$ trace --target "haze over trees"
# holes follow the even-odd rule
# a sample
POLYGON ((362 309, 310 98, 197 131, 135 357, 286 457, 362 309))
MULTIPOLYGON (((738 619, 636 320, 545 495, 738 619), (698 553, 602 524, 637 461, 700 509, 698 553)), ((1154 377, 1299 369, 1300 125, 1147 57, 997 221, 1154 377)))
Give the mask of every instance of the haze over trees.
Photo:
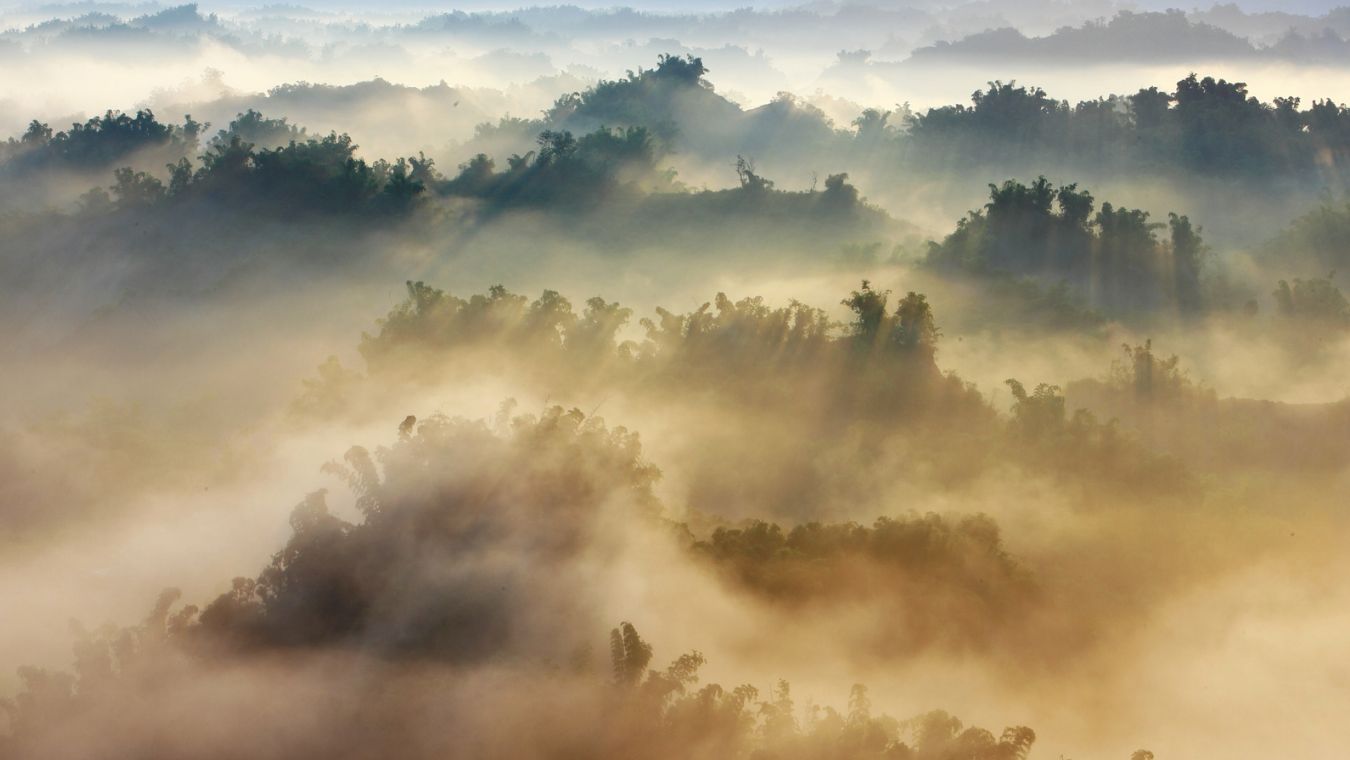
POLYGON ((445 757, 750 760, 1335 757, 1342 749, 1343 660, 1350 411, 1348 156, 1341 56, 1350 16, 1220 6, 1188 13, 995 0, 979 4, 671 10, 552 8, 443 13, 414 8, 40 6, 0 12, 0 545, 0 760, 349 760, 445 757))
MULTIPOLYGON (((998 738, 938 710, 904 722, 872 713, 866 687, 853 685, 846 712, 813 706, 801 720, 789 684, 781 680, 766 697, 752 686, 697 685, 704 656, 695 650, 663 669, 649 669, 654 650, 628 622, 610 635, 611 686, 606 689, 599 665, 567 653, 586 650, 574 622, 597 614, 575 564, 611 522, 660 518, 651 488, 659 473, 644 460, 635 435, 557 406, 539 416, 501 417, 492 425, 437 417, 400 426, 398 442, 374 452, 356 446, 334 468, 349 482, 361 520, 355 524, 332 515, 321 492, 312 493, 290 513, 291 536, 257 578, 236 578, 230 590, 205 605, 176 608, 180 593, 165 590, 142 625, 89 631, 77 626, 74 673, 22 669, 23 690, 5 706, 12 729, 0 747, 5 757, 45 756, 55 745, 78 749, 117 701, 157 680, 160 689, 179 690, 221 665, 240 667, 272 653, 350 653, 390 662, 443 663, 572 657, 568 670, 588 685, 578 687, 607 706, 608 726, 567 751, 617 752, 639 745, 657 756, 749 756, 766 750, 796 756, 1023 759, 1037 737, 1026 727, 1007 728, 998 738), (528 553, 530 567, 510 568, 487 558, 511 547, 528 553), (606 503, 622 507, 628 517, 615 515, 606 503), (536 525, 535 533, 521 534, 521 525, 536 525), (541 571, 554 588, 538 585, 541 571)), ((851 575, 869 565, 908 587, 967 586, 987 605, 1023 605, 1025 579, 999 546, 998 529, 986 516, 967 518, 952 526, 933 514, 905 522, 881 518, 874 527, 803 525, 785 535, 762 522, 735 530, 719 529, 689 550, 727 568, 733 581, 778 599, 799 600, 840 594, 829 574, 851 575)), ((329 736, 300 732, 267 753, 340 751, 329 736)), ((395 727, 382 720, 366 721, 357 746, 406 741, 388 733, 395 727)), ((153 737, 124 726, 119 742, 159 757, 153 737)), ((386 697, 370 694, 369 705, 382 710, 386 697)), ((552 757, 558 747, 544 744, 534 749, 552 757)))

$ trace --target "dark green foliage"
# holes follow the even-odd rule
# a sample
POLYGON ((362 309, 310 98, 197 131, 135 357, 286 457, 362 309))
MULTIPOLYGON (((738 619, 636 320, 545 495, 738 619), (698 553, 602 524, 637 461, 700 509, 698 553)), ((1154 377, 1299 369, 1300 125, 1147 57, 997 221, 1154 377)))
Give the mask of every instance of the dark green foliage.
POLYGON ((193 202, 210 205, 212 211, 278 215, 289 218, 299 215, 353 213, 378 214, 405 213, 416 206, 430 185, 441 181, 431 160, 423 156, 370 163, 356 156, 357 147, 346 133, 312 137, 283 119, 269 119, 250 109, 216 134, 199 157, 195 156, 198 138, 205 126, 188 118, 182 127, 160 124, 150 111, 141 111, 134 117, 112 112, 54 135, 46 125, 34 122, 20 140, 11 140, 0 153, 0 172, 26 172, 55 168, 100 172, 119 162, 147 156, 167 160, 167 182, 154 174, 124 166, 114 171, 111 205, 92 195, 85 208, 102 212, 110 205, 121 209, 193 202))
POLYGON ((588 131, 604 124, 611 124, 626 127, 640 126, 649 129, 662 141, 668 142, 675 138, 682 109, 717 109, 723 117, 731 116, 738 109, 713 94, 710 86, 703 78, 707 71, 700 58, 661 55, 656 68, 629 72, 626 78, 602 81, 583 93, 574 93, 561 97, 545 115, 545 123, 554 128, 588 131))
POLYGON ((602 80, 587 90, 563 95, 538 121, 504 117, 498 124, 480 126, 475 139, 485 142, 503 140, 522 145, 525 138, 545 130, 583 134, 604 127, 645 127, 660 151, 696 155, 721 163, 736 155, 776 159, 775 167, 800 164, 803 154, 835 162, 850 151, 851 135, 836 129, 822 111, 784 92, 762 107, 747 110, 715 92, 704 76, 708 72, 698 58, 662 55, 655 69, 641 69, 617 80, 602 80))
POLYGON ((736 162, 736 171, 741 188, 749 195, 758 195, 773 190, 774 182, 762 176, 756 172, 754 162, 738 155, 736 162))
POLYGON ((145 151, 164 151, 163 156, 186 156, 195 152, 200 133, 206 126, 186 116, 183 126, 160 123, 149 109, 137 111, 134 116, 112 110, 82 123, 75 123, 67 131, 55 132, 48 125, 33 121, 23 136, 0 146, 0 171, 19 174, 49 169, 89 171, 105 169, 145 151))
MULTIPOLYGON (((273 150, 264 150, 254 153, 247 186, 261 204, 291 203, 300 206, 300 211, 342 211, 352 209, 373 198, 379 190, 373 171, 366 163, 354 157, 355 146, 347 135, 331 134, 322 138, 309 140, 273 150)), ((211 179, 209 175, 203 178, 209 184, 211 179)))
POLYGON ((1066 282, 1093 306, 1114 315, 1173 313, 1192 314, 1202 309, 1200 280, 1204 247, 1198 231, 1185 216, 1170 215, 1168 225, 1150 222, 1148 212, 1119 208, 1104 202, 1094 216, 1095 198, 1071 184, 1056 188, 1043 176, 1029 185, 1010 180, 1000 186, 990 185, 990 200, 982 210, 972 211, 943 242, 931 244, 927 264, 947 273, 961 273, 984 278, 1029 277, 1047 283, 1066 282), (1163 226, 1170 227, 1170 241, 1160 241, 1156 232, 1163 226))
POLYGON ((825 183, 824 197, 825 205, 846 208, 851 208, 860 201, 860 195, 858 189, 847 182, 849 176, 846 172, 827 176, 825 183))
POLYGON ((126 209, 153 204, 163 199, 166 193, 163 183, 144 172, 138 172, 126 167, 114 171, 116 183, 111 189, 116 204, 119 208, 126 209))
POLYGON ((870 350, 880 344, 889 344, 901 350, 915 352, 930 358, 935 354, 939 333, 934 321, 931 308, 923 295, 911 292, 899 303, 893 314, 887 314, 887 303, 890 291, 879 292, 872 289, 869 282, 864 279, 860 290, 854 292, 841 303, 856 314, 852 325, 853 339, 864 348, 870 350))
MULTIPOLYGON (((964 171, 977 165, 999 171, 1034 171, 1069 162, 1087 171, 1214 176, 1288 176, 1339 187, 1350 155, 1350 111, 1331 101, 1316 101, 1303 110, 1297 98, 1279 98, 1265 104, 1248 95, 1245 84, 1192 75, 1178 82, 1172 93, 1152 88, 1072 105, 1055 99, 1040 89, 996 81, 973 95, 971 104, 933 108, 923 113, 866 111, 847 129, 838 129, 818 110, 786 94, 759 108, 746 111, 715 93, 704 77, 706 69, 698 58, 662 56, 655 67, 560 97, 539 121, 511 118, 480 127, 478 140, 499 138, 521 145, 542 133, 584 135, 606 132, 626 138, 630 130, 643 129, 648 147, 657 157, 673 149, 722 162, 736 154, 762 157, 776 171, 808 161, 845 161, 853 171, 876 167, 964 171)), ((0 148, 0 160, 12 166, 46 166, 54 162, 100 169, 123 159, 135 148, 174 142, 180 155, 190 155, 204 126, 189 119, 181 128, 159 125, 147 111, 132 117, 112 113, 56 135, 40 123, 0 148)), ((282 119, 268 119, 250 109, 211 142, 228 143, 232 138, 268 150, 306 139, 305 133, 282 119)), ((458 184, 454 192, 480 196, 485 188, 470 181, 458 184)), ((550 149, 519 157, 527 167, 550 149)))
MULTIPOLYGON (((959 144, 959 151, 970 160, 988 159, 1008 145, 1029 146, 1052 135, 1062 135, 1068 123, 1070 111, 1067 103, 1052 99, 1041 89, 997 81, 990 82, 987 90, 978 90, 971 96, 972 106, 955 105, 929 109, 926 113, 914 115, 909 124, 909 134, 920 152, 939 146, 945 154, 959 144), (986 140, 992 136, 999 142, 991 146, 986 140)), ((929 155, 930 160, 939 160, 938 156, 929 155)))
POLYGON ((904 105, 893 111, 866 110, 845 129, 838 128, 819 110, 785 93, 759 108, 745 110, 715 93, 706 80, 692 76, 703 68, 695 62, 665 55, 658 67, 563 96, 538 120, 507 119, 479 128, 478 140, 503 139, 518 144, 544 130, 585 133, 603 126, 646 127, 663 149, 724 162, 731 155, 756 156, 777 171, 812 161, 844 161, 851 171, 915 172, 962 173, 974 170, 1002 173, 1046 171, 1049 166, 1098 175, 1191 178, 1273 177, 1293 180, 1300 187, 1344 187, 1345 168, 1350 160, 1350 110, 1328 99, 1303 106, 1297 98, 1278 98, 1266 104, 1251 96, 1243 83, 1191 74, 1167 92, 1154 87, 1073 104, 1054 98, 1040 88, 995 80, 973 94, 970 103, 938 107, 914 114, 904 105))
POLYGON ((287 118, 272 119, 264 116, 254 109, 250 109, 237 115, 227 128, 220 130, 212 140, 212 145, 227 145, 235 140, 263 149, 275 149, 298 141, 302 141, 307 137, 305 129, 288 123, 287 118))
POLYGON ((495 161, 482 154, 461 165, 457 176, 440 185, 440 192, 449 195, 479 198, 496 207, 521 206, 568 207, 597 205, 620 192, 668 187, 670 177, 656 172, 657 149, 645 127, 602 128, 577 138, 568 130, 544 130, 537 138, 538 149, 523 156, 514 155, 508 159, 506 171, 497 173, 495 161))
POLYGON ((1172 289, 1177 308, 1184 314, 1194 314, 1204 307, 1201 289, 1201 278, 1206 250, 1200 235, 1201 229, 1192 225, 1188 217, 1169 212, 1170 248, 1169 252, 1172 260, 1172 289))
POLYGON ((297 215, 358 213, 375 214, 402 213, 413 209, 425 193, 428 183, 440 180, 431 161, 422 156, 370 163, 356 156, 357 147, 346 133, 304 138, 304 133, 280 120, 267 120, 250 110, 217 135, 201 158, 201 166, 194 171, 187 158, 169 166, 169 192, 151 193, 148 186, 159 181, 142 174, 130 175, 124 180, 120 169, 115 194, 120 198, 129 194, 145 204, 165 199, 174 203, 211 203, 216 211, 231 211, 293 217, 297 215), (273 148, 258 148, 246 138, 252 137, 266 143, 288 138, 285 143, 273 148))
POLYGON ((1278 98, 1268 105, 1249 95, 1245 84, 1191 74, 1170 93, 1148 88, 1126 97, 1117 96, 1073 105, 1050 98, 1042 89, 995 81, 972 96, 972 104, 934 108, 910 120, 908 154, 918 166, 940 167, 1005 164, 1012 151, 1026 158, 1056 161, 1075 160, 1126 171, 1193 172, 1215 176, 1248 176, 1306 174, 1336 182, 1337 169, 1350 161, 1350 111, 1330 101, 1318 101, 1303 111, 1297 98, 1278 98))

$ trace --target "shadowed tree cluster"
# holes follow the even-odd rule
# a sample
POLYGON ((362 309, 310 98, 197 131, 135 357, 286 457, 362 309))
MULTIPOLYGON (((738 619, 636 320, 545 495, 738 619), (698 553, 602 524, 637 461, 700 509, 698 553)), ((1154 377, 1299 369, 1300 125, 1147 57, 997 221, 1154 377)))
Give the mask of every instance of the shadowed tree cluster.
POLYGON ((281 120, 267 120, 252 111, 241 115, 213 139, 196 166, 185 156, 169 166, 167 183, 148 173, 125 168, 116 170, 110 199, 99 190, 86 197, 86 206, 95 209, 110 202, 119 209, 189 203, 207 204, 218 209, 272 215, 396 212, 409 211, 425 192, 427 183, 438 179, 432 161, 423 157, 369 163, 356 156, 357 146, 347 134, 310 137, 281 120), (288 141, 276 148, 258 148, 244 137, 257 136, 272 144, 285 137, 288 141))
POLYGON ((561 371, 560 387, 588 381, 707 385, 736 374, 744 381, 725 390, 751 405, 795 391, 786 380, 794 375, 836 375, 839 391, 835 404, 864 406, 892 417, 903 409, 916 413, 929 406, 978 406, 978 396, 963 383, 939 372, 935 359, 939 335, 931 308, 922 294, 910 293, 891 309, 888 292, 876 291, 866 282, 845 301, 855 319, 846 325, 833 322, 824 311, 796 302, 775 309, 758 297, 734 301, 723 293, 694 311, 680 315, 658 307, 654 317, 639 320, 646 339, 619 341, 618 335, 633 311, 600 298, 589 299, 579 315, 567 298, 549 290, 533 301, 497 286, 465 300, 418 282, 408 284, 408 298, 379 322, 379 333, 364 335, 359 348, 372 374, 436 370, 418 359, 428 352, 494 348, 531 356, 536 363, 561 371))
MULTIPOLYGON (((882 484, 901 470, 950 485, 975 477, 1001 460, 1099 488, 1165 493, 1187 484, 1172 464, 1157 460, 1130 437, 1084 413, 1070 416, 1062 406, 1037 424, 1002 419, 974 387, 937 365, 940 332, 927 299, 912 291, 893 305, 888 294, 865 283, 843 301, 852 319, 837 323, 824 311, 796 302, 773 308, 761 298, 732 299, 723 294, 698 309, 682 314, 662 309, 638 322, 646 336, 640 340, 621 340, 632 311, 602 298, 591 298, 579 315, 564 296, 549 290, 533 301, 499 287, 464 299, 420 283, 409 283, 409 295, 359 344, 368 378, 359 380, 332 363, 307 388, 303 407, 359 411, 389 385, 432 383, 498 372, 560 397, 622 398, 686 414, 739 420, 735 430, 709 424, 680 445, 675 464, 688 476, 688 504, 697 509, 722 510, 724 517, 823 515, 822 510, 875 502, 882 484), (832 467, 837 457, 848 457, 849 468, 832 467)), ((1029 416, 1036 397, 1029 395, 1024 410, 1029 416)))
MULTIPOLYGON (((520 706, 506 702, 495 706, 493 719, 580 723, 572 730, 555 730, 547 740, 499 734, 475 728, 444 739, 482 751, 525 752, 534 757, 627 757, 767 760, 1025 760, 1038 737, 1026 726, 1009 727, 997 736, 938 709, 903 721, 874 711, 867 686, 853 684, 844 709, 797 700, 788 682, 781 680, 765 692, 747 683, 728 689, 716 683, 699 684, 705 657, 696 651, 682 655, 663 668, 650 668, 654 650, 627 621, 611 632, 612 684, 584 676, 568 683, 565 704, 533 705, 518 691, 493 694, 493 698, 517 699, 520 706)), ((146 703, 160 695, 248 663, 246 658, 183 648, 184 613, 170 613, 178 593, 166 592, 143 624, 123 629, 108 627, 93 633, 77 629, 74 673, 25 668, 21 672, 22 688, 16 698, 3 704, 10 719, 9 731, 0 735, 0 758, 56 758, 64 745, 61 730, 78 733, 121 703, 146 703)), ((344 726, 342 714, 307 716, 317 729, 300 742, 265 750, 265 757, 315 758, 356 756, 364 748, 403 746, 407 727, 385 716, 393 703, 419 710, 430 709, 426 701, 391 700, 386 688, 396 683, 388 673, 373 668, 336 685, 357 690, 355 721, 344 726)), ((153 735, 169 728, 167 716, 137 716, 137 720, 101 741, 103 751, 130 752, 150 760, 173 757, 153 735)), ((228 732, 201 735, 192 745, 195 757, 224 759, 234 752, 228 732)), ((436 757, 437 753, 413 743, 401 757, 436 757)), ((539 683, 540 674, 533 674, 515 690, 539 683)), ((435 735, 436 727, 418 726, 418 733, 435 735)), ((473 712, 466 704, 451 712, 473 712)), ((1134 760, 1152 756, 1140 750, 1134 760)))
POLYGON ((1069 415, 1066 399, 1060 387, 1042 383, 1030 391, 1015 378, 1005 382, 1011 390, 1014 402, 1008 430, 1011 444, 1022 460, 1054 472, 1091 474, 1098 484, 1111 482, 1117 490, 1142 495, 1183 493, 1194 486, 1189 473, 1180 462, 1170 457, 1160 456, 1139 444, 1135 438, 1121 429, 1116 417, 1103 424, 1090 410, 1079 408, 1069 415))
POLYGON ((1315 328, 1343 329, 1350 325, 1350 303, 1329 277, 1305 280, 1295 278, 1292 283, 1281 280, 1273 294, 1278 312, 1281 316, 1315 328))
MULTIPOLYGON (((646 150, 659 157, 673 151, 722 162, 736 155, 760 157, 778 170, 841 160, 854 172, 880 167, 963 172, 977 166, 1000 172, 1044 170, 1046 162, 1069 163, 1093 172, 1169 174, 1176 176, 1279 176, 1340 188, 1350 156, 1350 110, 1327 99, 1303 107, 1298 98, 1278 98, 1266 104, 1251 96, 1243 83, 1190 75, 1169 92, 1156 88, 1069 105, 1036 88, 995 81, 973 95, 971 104, 934 108, 924 112, 866 110, 850 125, 838 128, 822 111, 786 93, 758 108, 746 110, 714 92, 699 58, 664 55, 655 66, 563 96, 539 119, 506 118, 496 125, 481 124, 476 139, 485 145, 539 146, 493 166, 483 153, 464 164, 453 191, 459 194, 560 198, 543 178, 528 192, 518 188, 521 171, 545 175, 576 174, 578 184, 594 183, 597 166, 627 162, 646 150), (562 162, 545 172, 555 156, 562 162)), ((80 168, 107 170, 141 146, 182 143, 171 161, 192 154, 204 126, 189 119, 181 128, 162 125, 147 111, 133 116, 111 113, 58 134, 39 122, 0 148, 0 162, 12 167, 78 164, 80 168)), ((267 120, 251 110, 240 115, 233 135, 263 151, 306 140, 303 132, 281 120, 267 120)), ((841 172, 824 181, 827 192, 844 179, 841 172)), ((847 186, 833 198, 848 200, 847 186)))
POLYGON ((679 132, 678 124, 686 120, 690 112, 702 113, 711 110, 722 119, 733 117, 738 108, 713 93, 712 86, 703 77, 709 72, 699 57, 662 54, 655 68, 628 72, 626 77, 614 80, 602 80, 587 90, 561 96, 545 114, 541 124, 547 127, 586 131, 607 123, 625 127, 641 126, 651 130, 654 137, 669 145, 679 132))
POLYGON ((480 198, 498 206, 529 205, 558 206, 593 205, 612 198, 615 193, 671 188, 672 175, 656 170, 657 148, 645 127, 601 128, 577 138, 568 130, 544 130, 537 138, 538 149, 524 155, 514 154, 508 158, 505 170, 498 171, 494 160, 482 153, 461 165, 459 174, 436 187, 444 195, 480 198))
POLYGON ((1027 185, 1010 179, 1001 186, 990 185, 990 200, 983 209, 971 212, 943 242, 931 244, 926 263, 940 271, 996 279, 1029 277, 1044 283, 1067 283, 1092 306, 1112 315, 1196 314, 1203 309, 1201 274, 1205 251, 1199 232, 1185 216, 1170 214, 1167 224, 1151 222, 1147 212, 1120 208, 1103 202, 1098 210, 1092 194, 1073 185, 1055 186, 1043 177, 1027 185), (1167 227, 1169 239, 1159 240, 1158 229, 1167 227))
POLYGON ((1079 160, 1130 171, 1195 172, 1215 176, 1248 176, 1301 174, 1334 180, 1350 158, 1350 110, 1330 100, 1316 101, 1304 110, 1298 98, 1277 98, 1267 104, 1250 95, 1246 84, 1190 74, 1169 93, 1152 86, 1127 96, 1114 96, 1072 105, 1052 98, 1039 88, 995 81, 973 95, 971 104, 934 108, 911 119, 905 151, 918 165, 953 166, 1002 163, 1012 151, 1033 157, 1079 160))
POLYGON ((766 694, 747 683, 728 690, 717 683, 699 686, 699 670, 705 660, 698 651, 683 655, 662 670, 647 668, 653 652, 631 624, 624 622, 611 633, 611 654, 617 679, 615 697, 621 701, 616 724, 627 727, 603 756, 674 756, 703 759, 736 758, 791 760, 1025 760, 1037 737, 1033 729, 1021 726, 1007 728, 997 737, 987 730, 969 726, 939 709, 902 722, 884 714, 874 714, 866 685, 854 684, 844 711, 812 703, 798 704, 787 681, 780 680, 766 694))
MULTIPOLYGON (((189 120, 184 127, 164 126, 147 110, 134 117, 112 114, 53 136, 49 127, 36 122, 25 136, 10 140, 0 155, 0 171, 35 171, 56 166, 99 173, 120 162, 133 163, 113 170, 114 185, 93 190, 82 199, 85 210, 100 212, 195 202, 223 210, 279 215, 402 212, 433 196, 477 199, 492 209, 524 207, 571 211, 614 203, 646 205, 638 211, 644 219, 679 226, 682 219, 750 213, 800 221, 808 216, 875 227, 885 216, 867 205, 844 172, 827 176, 822 192, 776 192, 771 181, 755 172, 752 160, 738 160, 739 190, 687 192, 670 169, 658 168, 669 147, 645 120, 617 119, 578 131, 572 121, 529 123, 535 133, 533 150, 508 156, 503 166, 483 152, 460 165, 457 175, 445 179, 425 155, 371 162, 357 156, 357 146, 347 134, 310 135, 284 118, 269 118, 250 108, 217 133, 198 156, 197 142, 206 125, 189 120), (145 170, 157 160, 168 160, 164 173, 145 170)), ((686 73, 665 71, 672 66, 701 70, 701 63, 668 57, 658 69, 635 76, 628 86, 652 78, 675 87, 699 87, 686 73)))
POLYGON ((932 514, 879 519, 869 526, 852 523, 804 523, 787 530, 774 523, 753 520, 737 527, 717 527, 707 539, 694 543, 694 553, 707 559, 735 586, 765 601, 794 611, 836 605, 846 608, 865 599, 871 608, 890 610, 886 633, 876 639, 887 650, 911 652, 929 648, 984 650, 1013 638, 1009 633, 1030 618, 1038 600, 1030 577, 1004 549, 996 522, 982 515, 951 519, 932 514))
POLYGON ((716 92, 705 77, 708 72, 701 59, 689 56, 661 55, 655 68, 642 69, 615 80, 602 80, 584 91, 563 95, 538 119, 502 118, 498 123, 480 125, 475 139, 522 144, 543 130, 583 133, 602 127, 645 127, 664 152, 675 151, 721 162, 735 155, 774 157, 780 165, 799 164, 806 155, 816 160, 838 160, 850 152, 850 133, 837 129, 822 110, 784 91, 763 106, 747 110, 716 92))
POLYGON ((106 190, 97 187, 82 198, 84 210, 94 213, 195 203, 215 210, 286 216, 313 213, 396 212, 409 210, 422 197, 429 184, 440 180, 432 161, 422 156, 370 163, 356 155, 358 147, 346 133, 314 137, 283 119, 269 119, 250 109, 217 133, 198 156, 198 140, 206 126, 189 118, 182 127, 160 124, 150 111, 140 111, 134 117, 114 112, 55 134, 45 125, 34 122, 23 136, 0 149, 0 173, 21 174, 56 168, 85 172, 100 172, 124 162, 113 171, 114 184, 106 190), (157 161, 169 161, 163 174, 133 167, 157 161))
POLYGON ((754 161, 738 155, 735 166, 739 187, 725 190, 691 192, 675 179, 674 170, 658 168, 666 147, 646 126, 600 127, 577 138, 569 129, 544 128, 536 140, 537 149, 507 157, 505 169, 483 152, 460 165, 458 175, 433 186, 441 195, 478 198, 496 207, 525 206, 543 208, 597 207, 601 202, 627 204, 645 200, 652 218, 668 223, 742 214, 799 219, 804 215, 834 221, 873 223, 881 214, 864 201, 846 172, 828 175, 822 191, 795 192, 775 189, 775 182, 757 172, 754 161))
MULTIPOLYGON (((557 406, 538 416, 511 417, 507 408, 490 424, 440 418, 404 420, 394 444, 372 452, 357 446, 328 470, 349 483, 359 521, 347 521, 331 511, 322 492, 309 495, 290 515, 291 536, 256 578, 235 578, 229 591, 202 607, 174 608, 179 593, 166 590, 142 625, 75 629, 74 673, 23 668, 19 694, 2 704, 9 721, 0 742, 0 757, 44 757, 87 718, 92 720, 130 699, 142 704, 201 679, 259 662, 301 662, 307 654, 338 653, 370 660, 361 670, 358 702, 378 711, 384 664, 471 666, 511 661, 556 678, 556 663, 567 662, 578 677, 596 674, 583 656, 600 601, 588 563, 605 556, 606 532, 627 521, 655 520, 661 509, 651 490, 659 472, 644 460, 635 435, 557 406)), ((654 651, 627 622, 611 632, 609 646, 612 685, 576 685, 583 703, 599 696, 605 720, 588 730, 585 756, 732 757, 839 758, 1022 758, 1035 735, 1015 728, 998 739, 937 712, 909 724, 871 715, 866 690, 855 686, 846 715, 816 706, 799 712, 784 681, 765 700, 750 686, 694 688, 704 657, 692 651, 662 670, 649 669, 654 651)), ((745 550, 744 533, 723 531, 691 549, 751 579, 796 576, 794 552, 818 565, 816 573, 837 574, 850 559, 903 568, 908 590, 939 588, 957 568, 971 593, 999 594, 1013 566, 1000 547, 997 528, 985 517, 952 525, 930 518, 879 522, 872 528, 808 525, 794 531, 769 555, 745 550)), ((138 756, 161 757, 135 730, 160 731, 155 715, 138 715, 137 729, 111 740, 145 748, 138 756)), ((379 742, 384 728, 364 719, 346 741, 379 742)), ((221 756, 231 748, 208 745, 202 757, 221 756)), ((322 730, 306 740, 321 748, 328 737, 322 730)), ((327 756, 293 749, 292 757, 327 756)))
POLYGON ((1072 165, 1091 172, 1151 176, 1232 178, 1274 176, 1342 188, 1350 150, 1350 109, 1329 99, 1305 104, 1297 97, 1280 97, 1266 103, 1249 94, 1246 83, 1190 74, 1169 91, 1152 86, 1127 95, 1112 95, 1075 103, 1056 99, 1041 88, 996 80, 973 94, 970 103, 936 107, 915 114, 905 105, 891 111, 868 109, 846 126, 836 125, 824 112, 785 92, 761 107, 746 110, 715 92, 704 76, 707 72, 700 60, 663 55, 657 66, 562 97, 539 119, 508 118, 479 128, 478 139, 525 143, 544 130, 585 133, 603 126, 646 127, 663 148, 719 160, 736 154, 759 157, 780 168, 813 161, 846 159, 853 170, 882 166, 913 171, 964 172, 979 167, 1001 173, 1043 170, 1045 165, 1072 165))
POLYGON ((33 120, 22 136, 0 143, 0 172, 21 175, 52 169, 83 171, 103 170, 143 153, 152 153, 165 161, 194 154, 205 125, 187 116, 181 126, 161 123, 149 109, 137 111, 135 115, 111 111, 82 123, 75 123, 67 130, 54 132, 50 125, 33 120))
MULTIPOLYGON (((650 488, 660 473, 644 461, 635 434, 554 406, 539 417, 502 418, 496 433, 484 424, 439 418, 405 421, 397 443, 372 453, 358 446, 328 469, 349 482, 362 521, 350 524, 329 511, 323 492, 312 494, 291 513, 292 538, 257 577, 235 579, 233 589, 202 608, 193 632, 210 642, 245 648, 310 647, 355 647, 389 656, 472 662, 507 652, 525 652, 549 614, 534 609, 553 592, 575 595, 569 561, 592 546, 607 504, 618 503, 638 515, 653 515, 658 506, 650 488), (530 559, 506 568, 493 560, 505 550, 530 559)), ((559 655, 560 639, 531 655, 559 655)), ((574 599, 573 605, 584 611, 586 599, 574 599)))
POLYGON ((250 108, 236 117, 226 129, 219 130, 212 140, 213 145, 228 145, 237 140, 260 149, 276 149, 294 142, 304 142, 308 136, 304 128, 289 123, 287 118, 268 118, 256 110, 250 108))

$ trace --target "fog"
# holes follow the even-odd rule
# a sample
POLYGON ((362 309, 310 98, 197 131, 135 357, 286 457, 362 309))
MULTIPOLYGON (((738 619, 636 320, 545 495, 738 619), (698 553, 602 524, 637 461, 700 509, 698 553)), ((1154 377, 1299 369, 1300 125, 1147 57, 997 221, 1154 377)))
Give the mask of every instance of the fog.
POLYGON ((1169 12, 1147 3, 932 3, 901 8, 860 4, 597 8, 100 4, 16 5, 0 11, 0 584, 9 622, 0 632, 0 758, 356 758, 361 757, 982 758, 1338 757, 1344 742, 1337 719, 1350 705, 1344 551, 1350 483, 1350 256, 1348 15, 1331 7, 1212 6, 1169 12))

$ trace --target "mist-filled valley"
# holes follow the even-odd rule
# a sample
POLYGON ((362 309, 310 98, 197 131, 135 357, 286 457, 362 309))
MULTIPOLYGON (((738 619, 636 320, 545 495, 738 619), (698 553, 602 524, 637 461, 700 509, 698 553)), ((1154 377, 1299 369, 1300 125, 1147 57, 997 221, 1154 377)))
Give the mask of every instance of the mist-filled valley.
POLYGON ((1350 9, 1319 5, 917 1, 909 4, 551 7, 67 3, 0 7, 0 600, 0 758, 896 758, 945 760, 1341 757, 1350 689, 1347 533, 1350 486, 1350 9))

